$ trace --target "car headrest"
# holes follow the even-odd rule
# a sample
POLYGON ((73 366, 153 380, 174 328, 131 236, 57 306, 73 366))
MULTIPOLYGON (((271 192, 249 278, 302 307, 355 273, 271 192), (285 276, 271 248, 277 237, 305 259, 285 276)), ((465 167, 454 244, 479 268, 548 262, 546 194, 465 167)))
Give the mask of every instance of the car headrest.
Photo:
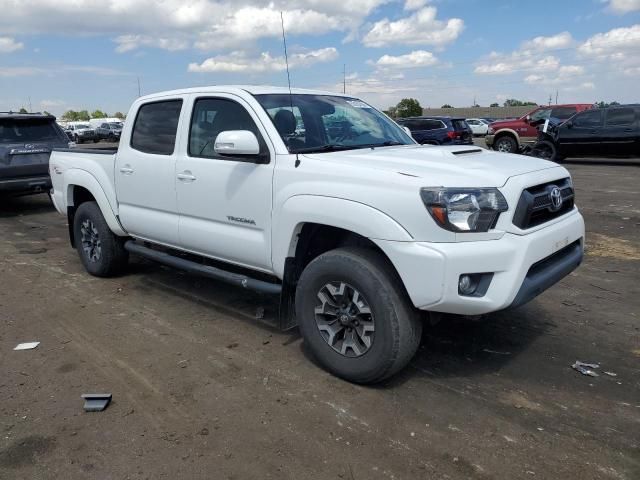
POLYGON ((274 118, 274 122, 276 127, 280 134, 285 135, 290 135, 294 133, 296 129, 297 122, 293 113, 289 110, 284 110, 284 109, 277 112, 274 118))

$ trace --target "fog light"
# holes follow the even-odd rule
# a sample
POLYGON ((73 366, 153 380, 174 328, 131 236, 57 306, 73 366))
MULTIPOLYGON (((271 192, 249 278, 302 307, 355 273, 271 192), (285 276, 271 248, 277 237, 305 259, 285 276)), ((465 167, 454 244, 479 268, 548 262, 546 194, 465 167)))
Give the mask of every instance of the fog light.
POLYGON ((460 294, 465 295, 472 295, 475 291, 477 287, 477 283, 471 275, 464 274, 466 275, 460 275, 458 288, 460 294))

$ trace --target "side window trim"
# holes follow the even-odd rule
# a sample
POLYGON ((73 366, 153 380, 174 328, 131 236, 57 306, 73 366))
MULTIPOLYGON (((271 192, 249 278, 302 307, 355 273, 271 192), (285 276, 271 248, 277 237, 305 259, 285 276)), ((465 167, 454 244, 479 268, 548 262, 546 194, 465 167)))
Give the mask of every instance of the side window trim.
POLYGON ((190 158, 200 158, 208 160, 234 161, 244 163, 254 163, 255 157, 238 155, 228 156, 218 156, 198 155, 194 154, 190 151, 191 135, 193 124, 193 120, 198 101, 203 100, 221 100, 235 103, 245 110, 255 125, 258 133, 257 137, 261 152, 258 156, 268 159, 263 164, 271 164, 271 153, 263 134, 260 130, 259 122, 251 115, 248 108, 239 101, 224 94, 219 94, 213 93, 211 94, 202 94, 194 96, 192 100, 191 111, 188 118, 189 126, 186 138, 186 155, 190 158))
POLYGON ((616 127, 625 126, 631 126, 635 124, 638 120, 638 109, 631 107, 621 107, 616 109, 608 110, 605 115, 604 124, 605 128, 606 127, 611 125, 616 127), (619 123, 609 124, 610 113, 612 113, 617 110, 630 110, 632 114, 632 118, 631 122, 625 123, 619 123))
POLYGON ((137 109, 135 118, 131 128, 131 132, 129 140, 129 148, 138 152, 149 155, 153 155, 172 156, 176 154, 177 147, 180 135, 180 121, 183 114, 184 98, 180 97, 172 97, 170 98, 162 98, 143 103, 141 103, 137 109), (180 102, 180 112, 178 116, 178 121, 176 127, 176 131, 174 139, 172 152, 167 154, 163 153, 147 152, 133 146, 133 142, 135 131, 141 110, 148 105, 163 103, 167 103, 170 102, 180 102))

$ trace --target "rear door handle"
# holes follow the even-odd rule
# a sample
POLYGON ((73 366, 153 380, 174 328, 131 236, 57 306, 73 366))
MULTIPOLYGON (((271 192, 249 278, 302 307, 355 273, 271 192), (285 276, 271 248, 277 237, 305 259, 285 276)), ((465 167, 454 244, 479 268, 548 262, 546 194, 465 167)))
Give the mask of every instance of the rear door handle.
POLYGON ((130 165, 127 164, 120 168, 120 172, 123 174, 128 175, 130 175, 134 173, 134 169, 131 168, 130 165))
POLYGON ((187 182, 191 182, 196 180, 196 177, 189 171, 187 170, 183 172, 178 174, 177 177, 180 181, 187 182))

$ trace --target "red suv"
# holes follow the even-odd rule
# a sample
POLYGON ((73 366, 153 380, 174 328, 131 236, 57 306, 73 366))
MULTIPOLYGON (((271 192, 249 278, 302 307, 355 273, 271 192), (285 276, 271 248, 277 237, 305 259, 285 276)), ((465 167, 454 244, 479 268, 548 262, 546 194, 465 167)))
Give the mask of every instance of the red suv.
POLYGON ((485 136, 487 146, 499 151, 509 153, 517 153, 524 144, 534 142, 537 138, 537 129, 530 124, 538 120, 550 118, 565 120, 577 113, 589 109, 594 108, 594 104, 566 104, 558 105, 542 106, 517 119, 497 121, 490 124, 486 138, 485 136))

